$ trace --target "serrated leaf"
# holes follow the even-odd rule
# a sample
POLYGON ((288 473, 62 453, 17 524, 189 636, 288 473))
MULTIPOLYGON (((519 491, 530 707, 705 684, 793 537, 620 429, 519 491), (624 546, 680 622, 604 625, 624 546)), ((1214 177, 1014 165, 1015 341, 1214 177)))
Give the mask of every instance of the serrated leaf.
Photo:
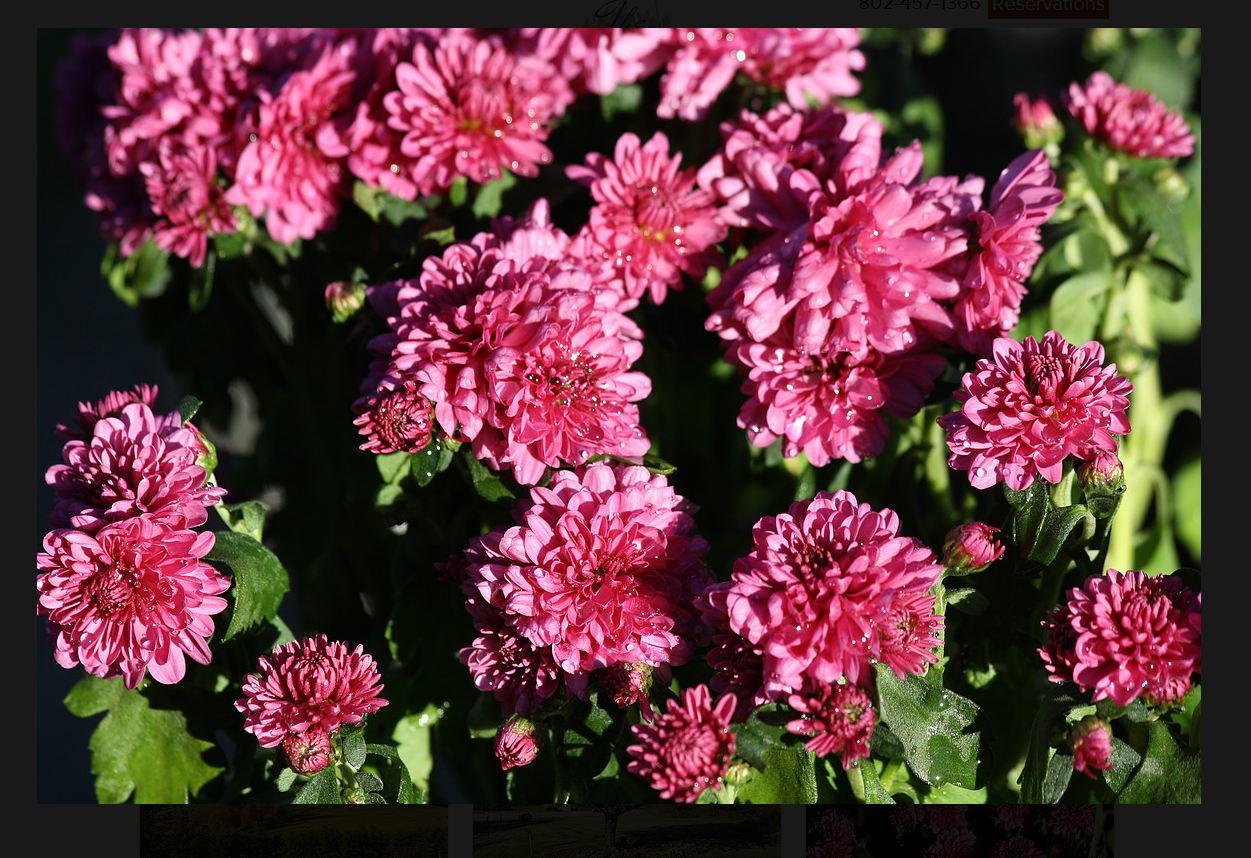
POLYGON ((214 546, 207 559, 227 566, 233 574, 231 592, 233 603, 230 619, 221 641, 227 641, 275 617, 283 598, 289 587, 289 579, 286 571, 276 556, 256 540, 242 533, 229 531, 217 533, 214 546))
POLYGON ((903 745, 905 759, 913 772, 932 787, 952 783, 967 789, 976 789, 979 740, 979 734, 966 732, 979 711, 973 702, 941 686, 941 673, 932 668, 923 676, 912 675, 902 681, 889 668, 879 664, 876 669, 880 716, 903 745))
POLYGON ((251 500, 233 504, 218 504, 216 508, 219 515, 230 530, 248 536, 257 542, 261 542, 267 510, 266 505, 259 501, 251 500))
POLYGON ((180 711, 151 709, 147 698, 138 691, 126 689, 121 679, 105 680, 90 676, 78 682, 65 699, 66 708, 79 717, 87 717, 108 711, 93 733, 89 742, 97 799, 102 803, 122 803, 133 795, 135 803, 185 803, 224 769, 203 760, 203 753, 215 747, 212 743, 196 738, 189 733, 184 715, 180 711))
POLYGON ((737 789, 737 800, 745 803, 764 804, 813 804, 817 798, 816 776, 813 755, 801 746, 791 748, 773 747, 766 750, 762 768, 755 767, 750 779, 737 789))
POLYGON ((328 766, 312 776, 301 788, 293 799, 293 804, 309 804, 332 805, 344 804, 341 788, 334 766, 328 766))

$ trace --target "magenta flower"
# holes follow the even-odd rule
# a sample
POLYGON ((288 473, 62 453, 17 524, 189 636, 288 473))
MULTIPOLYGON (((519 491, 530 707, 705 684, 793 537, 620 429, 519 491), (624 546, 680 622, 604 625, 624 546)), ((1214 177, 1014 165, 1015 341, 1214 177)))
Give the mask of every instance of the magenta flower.
POLYGON ((869 744, 877 719, 870 697, 858 686, 848 683, 820 686, 810 693, 789 695, 788 703, 801 717, 789 722, 786 727, 791 733, 812 736, 805 744, 806 748, 821 757, 834 753, 840 753, 845 770, 852 768, 869 755, 869 744))
POLYGON ((305 734, 314 731, 330 734, 342 726, 356 723, 387 705, 388 701, 378 696, 383 690, 377 665, 359 644, 350 651, 344 643, 330 640, 323 634, 275 647, 272 653, 259 659, 257 673, 246 676, 242 689, 244 696, 235 701, 235 708, 245 715, 244 730, 256 736, 261 747, 275 747, 294 734, 305 734))
POLYGON ((924 673, 928 665, 939 662, 936 650, 942 643, 941 632, 944 623, 943 617, 937 614, 933 594, 927 590, 913 589, 899 597, 877 625, 880 638, 879 660, 901 678, 907 675, 924 673))
POLYGON ((986 210, 973 214, 979 237, 964 280, 964 291, 955 307, 958 339, 964 348, 977 354, 987 354, 994 339, 1008 334, 1017 324, 1026 281, 1042 253, 1040 228, 1053 214, 1063 198, 1063 193, 1055 187, 1056 177, 1043 150, 1035 150, 1021 155, 1006 168, 992 189, 986 210))
POLYGON ((471 645, 459 650, 459 658, 468 668, 478 689, 492 694, 501 704, 505 712, 533 713, 543 701, 551 697, 560 689, 560 671, 553 659, 549 648, 537 648, 525 637, 514 631, 507 623, 500 612, 471 599, 469 609, 477 626, 477 636, 471 645))
POLYGON ((1103 451, 1116 452, 1115 436, 1129 433, 1128 411, 1131 382, 1117 374, 1115 364, 1104 365, 1103 345, 1093 341, 1076 348, 1054 331, 1049 331, 1040 342, 1029 336, 1021 343, 1004 337, 993 342, 993 358, 977 361, 974 371, 965 374, 955 397, 962 409, 938 418, 947 433, 951 468, 968 472, 970 484, 982 490, 1000 482, 1017 491, 1025 490, 1038 476, 1054 484, 1061 479, 1064 460, 1071 455, 1085 462, 1103 451))
POLYGON ((206 147, 181 151, 167 141, 162 141, 157 160, 141 164, 138 169, 144 177, 151 208, 157 219, 151 227, 153 238, 158 247, 187 260, 194 267, 202 267, 207 251, 208 239, 215 234, 233 232, 236 227, 234 215, 217 180, 217 160, 213 149, 206 147))
POLYGON ((621 85, 633 83, 656 70, 664 63, 668 50, 665 44, 667 33, 661 28, 543 27, 519 28, 515 38, 517 53, 537 55, 557 69, 560 75, 575 91, 606 95, 621 85))
POLYGON ((1072 729, 1070 737, 1073 754, 1073 765, 1075 770, 1096 779, 1100 771, 1111 769, 1112 738, 1110 727, 1107 722, 1094 716, 1087 716, 1072 729))
POLYGON ((354 422, 366 440, 360 445, 360 449, 379 454, 399 452, 416 453, 428 445, 434 433, 433 409, 429 400, 417 391, 417 384, 411 378, 398 382, 387 379, 380 383, 378 389, 359 406, 360 412, 354 422))
POLYGON ((712 194, 697 186, 695 170, 681 170, 681 153, 670 156, 668 138, 659 131, 645 144, 629 132, 618 140, 611 161, 598 153, 588 153, 585 166, 568 166, 568 176, 588 185, 595 200, 587 225, 578 240, 582 257, 602 260, 606 279, 614 282, 626 298, 636 300, 649 291, 654 302, 662 303, 668 288, 681 288, 682 274, 698 279, 720 258, 713 245, 725 237, 726 227, 717 219, 712 194))
POLYGON ((502 770, 507 771, 512 768, 525 766, 532 762, 538 754, 538 746, 534 723, 519 714, 513 714, 499 729, 495 739, 494 750, 502 770))
POLYGON ((422 195, 446 190, 459 175, 481 184, 499 177, 505 169, 524 176, 537 175, 539 165, 551 162, 551 152, 544 143, 551 123, 561 115, 573 97, 566 84, 550 65, 537 56, 519 58, 494 41, 460 33, 445 36, 433 47, 418 41, 409 60, 395 66, 395 88, 383 97, 388 126, 399 139, 394 145, 403 159, 393 159, 393 172, 406 171, 416 193, 422 195))
POLYGON ((726 603, 731 629, 764 652, 767 694, 774 700, 812 685, 828 685, 844 679, 855 684, 872 673, 870 663, 883 657, 883 645, 895 639, 900 610, 908 606, 907 596, 915 595, 934 601, 928 591, 942 571, 931 552, 917 540, 898 535, 899 521, 893 510, 876 511, 844 490, 832 494, 820 492, 812 500, 795 502, 785 514, 763 517, 753 528, 754 551, 735 562, 726 603))
POLYGON ((999 529, 980 522, 973 521, 955 526, 946 536, 943 549, 943 564, 950 575, 964 575, 983 571, 1003 555, 1005 548, 998 538, 999 529))
POLYGON ((206 508, 216 504, 226 495, 223 489, 205 484, 208 475, 198 461, 205 449, 191 426, 183 426, 177 412, 158 418, 143 401, 125 405, 119 414, 96 421, 90 439, 68 441, 62 450, 63 463, 47 469, 46 480, 58 494, 51 516, 53 527, 71 527, 93 532, 105 524, 146 513, 174 527, 196 528, 207 520, 206 508))
MULTIPOLYGON (((156 402, 158 389, 156 385, 138 384, 129 390, 115 390, 108 393, 101 399, 96 402, 79 402, 77 408, 78 412, 72 424, 58 424, 56 430, 58 437, 65 441, 74 440, 86 441, 92 437, 95 425, 103 418, 118 416, 127 405, 134 403, 141 403, 151 408, 156 402)), ((165 419, 172 419, 172 414, 165 419)))
POLYGON ((648 698, 653 682, 653 668, 645 662, 633 663, 620 663, 596 671, 593 677, 617 706, 623 709, 637 702, 644 713, 650 712, 651 707, 648 698))
POLYGON ((333 752, 330 737, 326 732, 318 730, 309 730, 302 733, 293 733, 282 740, 282 748, 292 770, 307 777, 323 769, 331 763, 333 752))
POLYGON ((680 701, 671 699, 667 702, 667 710, 651 723, 641 723, 631 727, 636 744, 627 747, 627 753, 633 758, 627 767, 628 771, 647 782, 664 799, 693 804, 707 788, 720 786, 735 748, 735 736, 729 725, 735 702, 733 695, 724 695, 713 705, 707 686, 699 685, 685 690, 680 701))
POLYGON ((44 536, 44 551, 37 556, 38 613, 47 617, 50 630, 56 634, 55 660, 66 669, 81 664, 87 672, 103 678, 122 677, 128 689, 138 688, 146 673, 162 684, 178 683, 186 673, 185 656, 206 665, 212 660, 207 641, 214 631, 213 616, 226 609, 227 601, 219 596, 230 588, 230 581, 202 559, 214 545, 214 535, 176 528, 143 514, 100 529, 94 536, 75 530, 55 530, 44 536))
POLYGON ((1184 118, 1170 111, 1150 92, 1132 89, 1115 81, 1108 73, 1094 72, 1084 85, 1070 84, 1065 106, 1089 134, 1114 148, 1141 158, 1178 158, 1190 156, 1194 150, 1194 136, 1184 118))
POLYGON ((230 204, 245 205, 258 218, 264 216, 268 232, 277 241, 288 245, 298 239, 309 239, 333 224, 347 189, 346 159, 349 149, 343 137, 356 80, 355 44, 347 40, 325 45, 310 65, 293 72, 276 92, 262 91, 256 133, 239 157, 234 183, 225 196, 230 204))
POLYGON ((1108 570, 1106 574, 1089 577, 1082 587, 1070 589, 1067 601, 1052 611, 1043 624, 1047 631, 1046 645, 1038 650, 1052 682, 1072 682, 1084 690, 1093 691, 1093 700, 1110 699, 1119 706, 1126 706, 1141 695, 1153 703, 1172 704, 1190 689, 1192 675, 1201 671, 1201 596, 1195 595, 1174 574, 1150 577, 1141 572, 1108 570))
POLYGON ((701 613, 701 623, 710 633, 712 645, 707 655, 707 662, 714 672, 708 684, 714 694, 732 693, 736 700, 736 707, 731 720, 737 723, 747 720, 755 709, 768 702, 763 680, 764 662, 762 650, 737 634, 731 629, 725 600, 734 581, 712 583, 697 600, 696 604, 701 613))

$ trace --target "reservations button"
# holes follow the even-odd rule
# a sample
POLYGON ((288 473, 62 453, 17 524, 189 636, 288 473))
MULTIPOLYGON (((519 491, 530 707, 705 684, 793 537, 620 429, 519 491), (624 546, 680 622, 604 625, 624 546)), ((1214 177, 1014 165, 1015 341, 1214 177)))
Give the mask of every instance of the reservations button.
POLYGON ((1109 15, 1110 0, 989 0, 988 11, 988 19, 1038 19, 1045 18, 1068 19, 1107 19, 1109 15))

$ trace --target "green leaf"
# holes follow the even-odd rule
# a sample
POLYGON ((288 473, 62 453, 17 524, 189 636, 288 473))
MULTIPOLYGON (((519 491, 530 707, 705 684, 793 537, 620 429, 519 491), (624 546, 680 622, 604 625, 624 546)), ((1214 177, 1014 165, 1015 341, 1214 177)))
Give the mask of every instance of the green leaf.
POLYGON ((209 303, 214 283, 217 255, 214 247, 210 246, 202 266, 192 271, 188 294, 188 307, 194 314, 203 310, 209 303))
POLYGON ((469 449, 465 449, 464 456, 473 487, 480 496, 489 502, 494 502, 505 499, 512 500, 515 496, 500 479, 476 458, 469 449))
POLYGON ((216 533, 216 543, 206 559, 227 565, 233 573, 232 593, 234 602, 229 623, 222 637, 223 643, 275 617, 289 585, 287 572, 274 554, 253 538, 242 533, 229 531, 216 533))
POLYGON ((89 741, 97 800, 102 803, 123 803, 133 794, 136 803, 183 803, 224 770, 203 760, 203 752, 215 747, 212 743, 201 740, 189 734, 185 717, 179 711, 151 709, 147 698, 141 692, 126 689, 121 679, 105 680, 90 676, 78 682, 65 699, 65 705, 75 716, 88 717, 104 712, 108 713, 95 729, 89 741))
POLYGON ((398 804, 412 804, 421 803, 425 800, 424 793, 416 788, 406 767, 397 750, 393 746, 372 743, 367 745, 368 756, 380 758, 383 762, 382 776, 384 781, 384 792, 393 797, 393 801, 398 804))
POLYGON ((1046 804, 1058 804, 1066 791, 1073 775, 1073 758, 1071 754, 1056 752, 1050 756, 1045 772, 1041 792, 1041 803, 1046 804))
POLYGON ((516 176, 505 170, 500 177, 481 186, 476 193, 472 207, 472 212, 476 217, 485 218, 492 218, 497 216, 501 210, 503 194, 517 184, 516 176))
POLYGON ((910 769, 925 782, 936 787, 948 782, 969 789, 976 789, 979 744, 979 734, 966 732, 977 715, 978 709, 973 702, 942 687, 942 674, 932 667, 924 677, 913 675, 902 681, 887 667, 878 663, 876 670, 880 717, 904 746, 904 756, 910 769))
POLYGON ((432 729, 434 725, 442 716, 442 710, 430 703, 422 712, 406 716, 397 723, 392 733, 399 754, 415 786, 424 792, 428 792, 429 778, 433 768, 432 729))
POLYGON ((1044 786, 1052 753, 1051 740, 1070 705, 1050 697, 1042 701, 1035 713, 1029 736, 1029 742, 1024 766, 1020 776, 1021 798, 1023 803, 1038 804, 1043 803, 1044 786))
POLYGON ((182 424, 185 424, 192 420, 203 404, 201 400, 193 396, 187 395, 179 402, 178 409, 181 419, 182 424))
POLYGON ((1140 764, 1142 758, 1131 746, 1117 738, 1113 737, 1112 744, 1112 751, 1110 759, 1111 768, 1103 772, 1103 777, 1107 785, 1115 794, 1119 795, 1128 783, 1131 776, 1140 764))
POLYGON ((1016 491, 1004 485, 1004 494, 1014 513, 1009 521, 1008 536, 1020 550, 1022 555, 1027 557, 1045 517, 1050 504, 1047 488, 1042 480, 1036 479, 1025 491, 1016 491))
POLYGON ((384 789, 384 784, 381 778, 369 771, 361 771, 356 773, 356 781, 359 788, 368 792, 374 792, 384 789))
POLYGON ((327 766, 312 776, 301 788, 293 800, 293 804, 310 804, 333 805, 344 804, 342 793, 335 767, 327 766))
POLYGON ((428 217, 430 204, 437 202, 437 197, 426 200, 408 201, 390 194, 381 189, 358 181, 353 187, 353 198, 357 205, 375 222, 385 221, 394 226, 399 226, 410 220, 423 220, 428 217))
POLYGON ((813 755, 801 746, 791 748, 781 747, 769 748, 765 753, 763 768, 755 768, 750 779, 738 787, 737 799, 745 803, 764 804, 814 804, 817 797, 816 776, 813 755))
POLYGON ((755 768, 760 769, 765 767, 768 752, 773 749, 786 747, 782 740, 788 733, 785 728, 785 724, 792 716, 788 714, 789 710, 781 704, 770 703, 756 709, 745 722, 732 726, 736 736, 736 754, 755 768))
POLYGON ((1102 319, 1107 302, 1107 294, 1111 281, 1111 274, 1102 270, 1078 274, 1061 283, 1052 294, 1050 301, 1050 316, 1052 326, 1071 342, 1081 344, 1094 338, 1102 319))
POLYGON ((409 453, 399 452, 384 454, 376 456, 376 463, 379 473, 385 484, 392 484, 396 483, 408 474, 412 458, 409 453))
POLYGON ((896 802, 882 785, 875 763, 871 757, 862 761, 854 768, 860 772, 865 804, 895 804, 896 802))
POLYGON ((128 257, 122 257, 116 244, 109 245, 102 263, 101 272, 116 295, 129 306, 134 307, 143 299, 156 297, 163 293, 171 277, 168 263, 169 255, 160 249, 150 239, 128 257))
POLYGON ((1155 235, 1155 243, 1151 250, 1157 257, 1175 265, 1184 272, 1189 272, 1189 254, 1181 219, 1182 205, 1178 203, 1171 203, 1148 181, 1135 173, 1129 173, 1117 184, 1121 205, 1135 217, 1140 227, 1155 235))
POLYGON ((922 800, 924 804, 987 804, 988 790, 985 786, 976 790, 970 790, 951 784, 944 784, 940 787, 930 788, 922 800))
POLYGON ((468 194, 467 179, 463 176, 458 176, 451 185, 448 193, 448 197, 451 204, 456 207, 460 207, 464 205, 467 200, 468 194))
POLYGON ((284 767, 279 773, 275 781, 276 786, 279 791, 284 792, 288 792, 294 783, 296 777, 296 773, 288 767, 284 767))
POLYGON ((989 606, 989 599, 974 588, 958 588, 946 590, 946 602, 949 607, 954 607, 963 613, 973 616, 981 616, 989 606))
POLYGON ((366 757, 366 745, 362 728, 358 728, 342 736, 342 751, 343 761, 354 770, 358 769, 364 764, 366 757))
POLYGON ((623 84, 618 86, 610 93, 600 98, 601 113, 606 123, 619 114, 635 113, 641 103, 643 94, 642 86, 638 84, 623 84))
POLYGON ((1165 804, 1201 804, 1200 755, 1186 750, 1178 745, 1166 722, 1157 721, 1150 724, 1148 743, 1140 765, 1118 799, 1122 803, 1165 804))
POLYGON ((247 536, 258 542, 262 540, 264 525, 268 507, 260 501, 252 500, 233 504, 218 504, 216 508, 219 515, 230 530, 247 536))
POLYGON ((410 468, 414 479, 419 486, 424 487, 432 481, 435 475, 446 470, 453 460, 455 451, 459 446, 453 447, 452 443, 444 439, 435 438, 430 441, 424 449, 410 456, 410 468))
POLYGON ((655 474, 668 476, 676 472, 677 467, 658 456, 649 453, 643 457, 643 465, 650 471, 655 474))
POLYGON ((1085 505, 1075 504, 1066 507, 1047 509, 1041 526, 1032 541, 1026 557, 1045 566, 1050 564, 1070 540, 1079 544, 1085 544, 1093 536, 1096 526, 1096 521, 1085 505))

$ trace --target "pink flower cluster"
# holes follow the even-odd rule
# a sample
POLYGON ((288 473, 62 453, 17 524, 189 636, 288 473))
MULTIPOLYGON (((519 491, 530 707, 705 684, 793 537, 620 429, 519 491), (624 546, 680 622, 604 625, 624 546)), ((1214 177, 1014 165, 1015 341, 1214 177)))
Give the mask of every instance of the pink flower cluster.
POLYGON ((1048 640, 1039 653, 1053 683, 1071 682, 1093 694, 1093 701, 1108 699, 1120 706, 1127 706, 1141 695, 1154 704, 1167 705, 1178 702, 1190 689, 1193 675, 1201 672, 1201 595, 1193 594, 1176 575, 1149 576, 1142 572, 1108 570, 1107 574, 1091 576, 1081 587, 1069 590, 1068 599, 1044 620, 1048 640))
POLYGON ((754 551, 736 561, 730 580, 710 586, 701 600, 705 623, 713 630, 713 649, 708 661, 716 672, 712 687, 733 691, 740 701, 784 700, 802 717, 787 726, 794 732, 813 736, 807 747, 822 755, 840 750, 845 766, 864 756, 876 717, 865 689, 873 688, 872 663, 881 662, 900 676, 923 673, 928 664, 936 662, 942 618, 936 614, 932 587, 943 570, 932 553, 915 539, 899 535, 899 518, 890 510, 876 511, 844 490, 794 503, 785 514, 763 517, 753 528, 754 551))
POLYGON ((550 223, 546 201, 539 201, 522 222, 501 221, 494 230, 448 248, 441 257, 427 258, 419 278, 372 288, 369 298, 389 329, 370 344, 375 357, 356 407, 365 450, 415 452, 427 443, 432 429, 472 445, 473 453, 496 469, 509 467, 521 484, 537 484, 549 467, 580 464, 596 453, 638 459, 651 445, 639 422, 638 403, 650 393, 650 379, 630 369, 642 354, 641 330, 620 311, 617 293, 595 284, 587 266, 567 252, 571 239, 550 223))
POLYGON ((646 781, 663 799, 693 804, 704 791, 721 785, 736 746, 736 738, 730 727, 730 718, 735 706, 734 695, 723 695, 714 703, 706 685, 699 685, 685 690, 680 700, 669 699, 667 711, 653 722, 637 724, 631 728, 636 743, 626 748, 631 760, 627 767, 628 771, 646 781))
POLYGON ((1151 92, 1132 89, 1116 81, 1105 72, 1094 72, 1084 85, 1076 83, 1070 85, 1065 102, 1068 111, 1091 135, 1115 149, 1143 158, 1178 158, 1190 156, 1194 150, 1194 136, 1184 118, 1168 109, 1151 92))
POLYGON ((244 696, 235 701, 235 708, 245 715, 244 730, 255 735, 261 747, 270 748, 282 745, 293 768, 306 774, 319 770, 329 763, 330 748, 329 737, 342 726, 355 724, 389 704, 379 696, 383 689, 377 665, 359 644, 350 651, 345 643, 330 640, 323 634, 276 646, 272 653, 259 659, 257 673, 246 676, 242 689, 244 696))
POLYGON ((79 39, 59 75, 58 136, 87 179, 86 204, 100 215, 103 232, 128 256, 148 241, 201 267, 212 236, 236 231, 240 206, 264 221, 269 234, 282 244, 309 238, 333 226, 354 178, 408 200, 447 190, 458 177, 482 183, 508 172, 530 177, 553 159, 546 136, 580 92, 606 94, 666 66, 661 115, 699 119, 740 69, 756 83, 783 89, 793 104, 853 94, 860 88, 852 73, 864 67, 857 30, 813 29, 679 30, 675 29, 531 28, 491 31, 459 28, 307 29, 263 28, 182 30, 141 28, 79 39))
POLYGON ((922 158, 919 143, 886 156, 881 147, 883 128, 872 116, 831 108, 801 111, 784 104, 761 116, 749 112, 722 127, 724 148, 699 171, 700 184, 717 195, 725 224, 764 233, 748 255, 725 272, 719 287, 710 294, 708 327, 724 339, 726 360, 747 374, 742 390, 748 398, 738 417, 752 445, 764 447, 780 440, 786 457, 804 453, 815 466, 837 459, 856 460, 879 453, 887 440, 886 415, 909 417, 919 409, 945 363, 937 348, 948 343, 982 354, 992 339, 1016 326, 1025 281, 1041 253, 1040 228, 1062 199, 1044 153, 1035 150, 1018 157, 1000 176, 983 207, 981 178, 941 177, 920 181, 922 158))
POLYGON ((508 712, 530 713, 561 690, 583 698, 593 672, 624 665, 658 668, 682 664, 689 658, 696 624, 695 597, 711 580, 703 564, 706 542, 692 532, 691 506, 670 487, 664 477, 637 466, 596 464, 576 471, 559 470, 548 487, 535 487, 512 511, 516 524, 476 539, 465 552, 460 568, 468 609, 480 634, 460 655, 479 689, 491 692, 508 712))
POLYGON ((185 656, 206 665, 212 657, 206 642, 214 630, 212 617, 225 609, 229 580, 203 560, 214 545, 213 533, 193 531, 207 520, 206 508, 220 501, 225 491, 210 484, 201 460, 207 450, 197 430, 177 413, 153 414, 157 388, 141 384, 130 391, 113 391, 97 403, 80 403, 75 423, 58 426, 58 433, 65 439, 61 464, 50 467, 45 478, 57 493, 50 530, 37 557, 38 614, 47 617, 49 630, 55 637, 57 662, 68 669, 80 664, 91 674, 104 678, 122 676, 128 688, 137 688, 147 673, 164 685, 179 682, 186 672, 185 656))
POLYGON ((1029 336, 1022 343, 1005 337, 994 342, 992 359, 979 360, 972 372, 966 373, 955 396, 961 410, 940 417, 951 453, 948 464, 954 469, 968 472, 970 484, 981 490, 1002 482, 1011 489, 1024 491, 1038 476, 1053 484, 1061 480, 1064 462, 1070 454, 1082 462, 1117 451, 1115 436, 1129 433, 1128 408, 1131 383, 1117 373, 1115 364, 1104 365, 1105 354, 1102 345, 1093 341, 1076 348, 1052 330, 1040 342, 1029 336))

